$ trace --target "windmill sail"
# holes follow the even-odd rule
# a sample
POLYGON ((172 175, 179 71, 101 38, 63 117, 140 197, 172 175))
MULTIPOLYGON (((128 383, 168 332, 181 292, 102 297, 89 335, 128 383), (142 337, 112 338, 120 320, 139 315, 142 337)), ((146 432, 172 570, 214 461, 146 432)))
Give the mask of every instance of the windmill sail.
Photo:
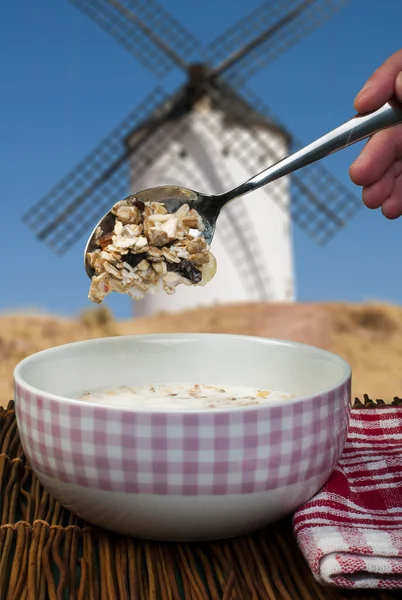
POLYGON ((240 20, 223 33, 206 47, 203 53, 206 63, 215 65, 213 71, 217 75, 222 76, 232 85, 240 85, 248 80, 257 72, 261 70, 336 13, 348 0, 281 0, 273 2, 265 2, 245 18, 240 20))
POLYGON ((60 182, 43 198, 23 215, 23 220, 33 231, 40 240, 44 242, 58 254, 62 255, 85 236, 89 234, 98 220, 108 211, 113 203, 129 194, 129 155, 134 149, 129 150, 126 144, 126 140, 130 133, 139 126, 142 121, 168 101, 168 97, 163 90, 157 88, 138 106, 85 158, 60 182))
POLYGON ((189 60, 199 48, 199 44, 195 37, 154 0, 68 0, 93 20, 103 29, 114 37, 122 46, 136 57, 142 65, 159 77, 163 77, 176 67, 186 68, 189 60))
MULTIPOLYGON (((189 65, 189 60, 199 52, 201 44, 154 0, 69 0, 111 34, 145 66, 160 77, 177 67, 188 72, 188 83, 170 97, 158 88, 138 107, 85 159, 57 186, 25 215, 24 219, 40 239, 61 255, 91 230, 98 220, 115 202, 130 193, 156 185, 177 184, 207 193, 220 193, 235 186, 284 156, 297 146, 297 142, 257 96, 246 85, 246 80, 334 13, 346 0, 283 0, 265 3, 206 47, 204 55, 209 66, 189 65)), ((361 207, 360 201, 319 164, 312 164, 301 172, 277 181, 228 206, 221 215, 212 249, 218 259, 218 275, 203 290, 179 286, 174 297, 147 297, 136 305, 139 314, 148 314, 163 309, 174 310, 204 303, 249 300, 293 300, 295 296, 292 251, 292 222, 300 227, 319 244, 325 244, 361 207)))

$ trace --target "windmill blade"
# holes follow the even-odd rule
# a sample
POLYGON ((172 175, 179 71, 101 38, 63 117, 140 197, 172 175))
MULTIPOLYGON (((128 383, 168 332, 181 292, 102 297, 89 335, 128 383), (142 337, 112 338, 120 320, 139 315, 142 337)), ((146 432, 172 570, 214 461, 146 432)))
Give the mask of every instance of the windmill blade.
MULTIPOLYGON (((128 160, 135 148, 128 148, 126 141, 128 136, 137 128, 144 123, 151 114, 158 114, 158 110, 169 109, 171 98, 167 102, 167 96, 161 89, 157 88, 74 169, 42 199, 23 215, 23 220, 36 235, 38 239, 44 242, 58 254, 63 254, 86 233, 90 233, 94 226, 103 215, 115 202, 128 195, 129 168, 128 160)), ((137 146, 143 143, 145 137, 152 134, 153 128, 151 124, 143 134, 138 136, 137 146)))
MULTIPOLYGON (((293 222, 319 245, 323 247, 341 229, 345 226, 362 207, 362 201, 317 161, 290 176, 291 196, 290 210, 293 222)), ((274 139, 268 144, 266 136, 261 135, 262 116, 266 123, 287 133, 286 129, 254 92, 247 88, 242 88, 241 97, 225 92, 225 85, 214 92, 220 96, 219 101, 221 108, 229 114, 239 115, 238 120, 246 111, 245 105, 241 111, 241 101, 247 102, 248 108, 255 116, 253 147, 245 145, 234 133, 227 143, 231 154, 252 173, 256 173, 281 159, 280 149, 274 139)), ((263 190, 284 210, 288 210, 279 182, 273 182, 263 190)), ((290 151, 295 151, 303 146, 298 140, 292 138, 290 151)))
MULTIPOLYGON (((321 165, 317 163, 305 168, 300 174, 291 177, 292 202, 291 207, 292 218, 299 227, 320 246, 326 245, 340 230, 344 228, 353 217, 362 207, 362 201, 321 165)), ((302 147, 299 143, 297 147, 302 147)))
POLYGON ((235 83, 240 84, 267 65, 329 18, 347 2, 347 0, 280 0, 275 2, 266 2, 246 17, 231 27, 208 46, 205 51, 206 61, 216 65, 213 70, 214 75, 223 75, 231 84, 235 83))
POLYGON ((199 44, 195 37, 158 3, 153 0, 68 0, 93 20, 103 29, 109 33, 132 54, 147 68, 160 78, 176 67, 186 70, 189 58, 198 50, 199 44))

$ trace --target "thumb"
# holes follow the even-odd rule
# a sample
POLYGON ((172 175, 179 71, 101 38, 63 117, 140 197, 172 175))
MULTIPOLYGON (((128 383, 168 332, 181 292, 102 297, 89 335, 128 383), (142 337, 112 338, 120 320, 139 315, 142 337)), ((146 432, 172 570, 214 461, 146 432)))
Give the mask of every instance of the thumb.
POLYGON ((398 99, 402 102, 402 70, 398 75, 395 82, 395 92, 398 99))

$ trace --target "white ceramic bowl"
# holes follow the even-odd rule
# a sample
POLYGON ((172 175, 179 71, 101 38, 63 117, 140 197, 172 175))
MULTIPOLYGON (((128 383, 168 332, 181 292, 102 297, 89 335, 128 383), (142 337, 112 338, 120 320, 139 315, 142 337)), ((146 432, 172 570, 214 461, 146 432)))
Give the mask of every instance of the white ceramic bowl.
POLYGON ((344 447, 349 420, 351 371, 349 365, 340 357, 320 349, 291 342, 245 336, 202 334, 169 334, 105 338, 69 344, 42 351, 23 360, 15 369, 15 393, 17 422, 25 453, 43 486, 66 507, 88 521, 123 534, 162 540, 196 540, 229 537, 259 528, 293 511, 317 492, 330 475, 344 447), (298 395, 297 399, 231 409, 156 412, 88 403, 74 399, 85 390, 151 383, 180 382, 234 384, 275 389, 298 395))

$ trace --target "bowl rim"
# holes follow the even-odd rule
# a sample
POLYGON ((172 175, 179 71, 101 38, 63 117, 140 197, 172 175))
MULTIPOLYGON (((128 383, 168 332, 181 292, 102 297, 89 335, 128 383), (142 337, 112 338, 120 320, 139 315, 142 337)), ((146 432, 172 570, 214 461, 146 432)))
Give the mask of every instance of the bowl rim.
POLYGON ((279 399, 257 405, 242 406, 214 409, 213 414, 252 411, 258 411, 262 409, 277 406, 289 406, 309 400, 320 395, 328 394, 341 387, 352 378, 352 369, 348 362, 337 354, 313 345, 283 339, 258 336, 252 336, 245 334, 173 332, 169 333, 136 334, 121 336, 111 336, 99 338, 94 338, 61 344, 36 352, 24 358, 15 366, 13 374, 14 385, 18 385, 33 395, 64 404, 69 404, 97 408, 102 408, 113 411, 146 414, 209 414, 213 412, 202 409, 154 409, 150 410, 131 407, 93 402, 89 403, 82 399, 50 393, 40 389, 25 381, 21 374, 21 370, 34 359, 54 353, 61 352, 64 348, 105 343, 122 338, 135 341, 187 339, 226 338, 255 342, 262 344, 288 346, 311 351, 328 359, 343 367, 344 371, 342 377, 333 384, 308 395, 298 396, 285 401, 279 399))

